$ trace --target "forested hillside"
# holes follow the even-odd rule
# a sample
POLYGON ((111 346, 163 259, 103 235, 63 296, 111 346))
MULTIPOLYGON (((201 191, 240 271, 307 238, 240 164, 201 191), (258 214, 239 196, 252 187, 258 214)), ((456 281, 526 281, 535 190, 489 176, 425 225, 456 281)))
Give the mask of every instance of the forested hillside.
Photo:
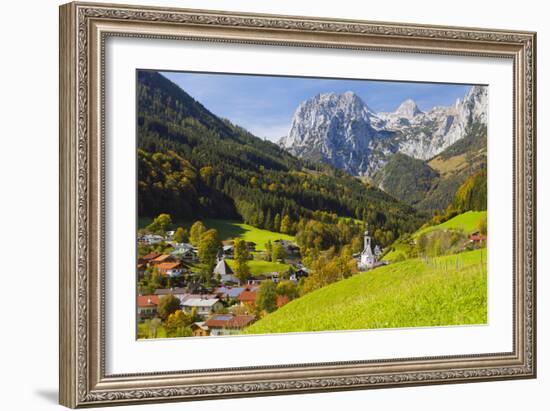
MULTIPOLYGON (((157 72, 139 71, 138 76, 138 172, 139 216, 152 217, 164 212, 176 218, 189 220, 208 217, 212 218, 237 219, 256 227, 280 231, 280 223, 285 216, 289 220, 288 231, 293 234, 304 228, 311 220, 323 225, 317 228, 325 234, 337 236, 343 232, 330 232, 344 217, 362 227, 364 222, 372 229, 376 243, 384 245, 389 244, 402 233, 413 231, 423 222, 414 209, 401 203, 386 193, 330 166, 297 159, 276 145, 258 138, 225 120, 218 118, 176 85, 157 72)), ((350 239, 345 238, 340 243, 349 243, 350 239)))
MULTIPOLYGON (((453 201, 455 194, 461 185, 473 175, 477 175, 485 170, 487 162, 487 129, 485 124, 474 123, 463 138, 459 140, 435 157, 428 161, 419 160, 400 153, 394 154, 388 161, 385 166, 374 175, 372 179, 375 184, 394 197, 422 211, 445 210, 453 201)), ((483 189, 486 189, 486 182, 483 189)))
POLYGON ((376 173, 373 178, 376 185, 403 202, 414 206, 424 200, 427 192, 431 189, 439 174, 422 160, 416 159, 401 153, 395 153, 388 161, 384 168, 376 173))

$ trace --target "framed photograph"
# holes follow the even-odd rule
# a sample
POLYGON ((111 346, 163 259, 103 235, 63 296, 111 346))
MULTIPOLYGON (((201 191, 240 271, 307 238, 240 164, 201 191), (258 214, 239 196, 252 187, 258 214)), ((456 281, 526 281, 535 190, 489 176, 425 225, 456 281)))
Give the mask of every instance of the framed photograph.
POLYGON ((60 7, 60 403, 71 408, 149 402, 192 400, 526 378, 536 377, 535 282, 536 35, 526 32, 100 4, 72 3, 60 7))

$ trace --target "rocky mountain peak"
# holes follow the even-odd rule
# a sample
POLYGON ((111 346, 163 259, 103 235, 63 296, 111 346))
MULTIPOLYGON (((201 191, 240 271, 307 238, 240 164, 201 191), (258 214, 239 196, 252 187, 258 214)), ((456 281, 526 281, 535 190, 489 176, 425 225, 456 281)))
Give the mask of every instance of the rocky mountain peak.
POLYGON ((354 93, 349 91, 344 93, 323 93, 315 96, 301 103, 294 114, 289 134, 280 141, 280 145, 291 153, 300 157, 326 161, 352 173, 357 173, 357 165, 352 153, 361 153, 368 149, 370 137, 375 133, 370 124, 371 113, 365 103, 354 93))
POLYGON ((293 117, 289 134, 281 139, 280 145, 292 154, 302 158, 325 162, 342 169, 354 175, 370 176, 384 165, 394 153, 399 152, 421 160, 426 160, 433 157, 465 136, 474 123, 487 124, 487 86, 472 86, 465 95, 454 104, 444 107, 436 107, 425 113, 420 110, 414 100, 410 99, 403 101, 395 112, 385 113, 377 113, 369 109, 359 96, 352 92, 338 93, 323 93, 309 99, 300 104, 293 117))
POLYGON ((422 112, 418 107, 415 101, 411 99, 406 99, 408 100, 403 101, 400 105, 396 112, 396 114, 400 117, 410 119, 420 114, 422 114, 422 112))
POLYGON ((364 110, 368 110, 368 108, 358 95, 351 91, 348 91, 343 93, 336 93, 332 92, 328 93, 322 93, 302 103, 302 105, 310 109, 327 110, 335 113, 340 111, 344 112, 348 111, 358 113, 364 110))

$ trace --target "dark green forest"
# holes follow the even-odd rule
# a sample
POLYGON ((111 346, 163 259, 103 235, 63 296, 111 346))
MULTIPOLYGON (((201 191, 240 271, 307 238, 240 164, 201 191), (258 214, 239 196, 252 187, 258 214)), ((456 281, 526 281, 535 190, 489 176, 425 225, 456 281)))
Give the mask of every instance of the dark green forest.
POLYGON ((424 161, 416 159, 401 153, 395 153, 388 161, 382 170, 375 174, 373 180, 378 186, 381 184, 385 191, 390 193, 398 199, 408 204, 415 205, 424 199, 435 181, 440 175, 434 170, 424 161))
POLYGON ((289 233, 295 234, 312 221, 335 227, 344 218, 355 219, 361 230, 365 224, 375 233, 375 241, 385 246, 401 234, 412 231, 422 224, 423 219, 417 211, 380 190, 328 165, 300 160, 272 143, 258 138, 226 120, 218 118, 176 85, 157 72, 138 71, 138 107, 137 119, 138 141, 138 212, 140 217, 153 217, 161 213, 169 213, 173 218, 191 221, 200 218, 237 219, 254 226, 280 232, 280 221, 287 216, 291 221, 289 233))

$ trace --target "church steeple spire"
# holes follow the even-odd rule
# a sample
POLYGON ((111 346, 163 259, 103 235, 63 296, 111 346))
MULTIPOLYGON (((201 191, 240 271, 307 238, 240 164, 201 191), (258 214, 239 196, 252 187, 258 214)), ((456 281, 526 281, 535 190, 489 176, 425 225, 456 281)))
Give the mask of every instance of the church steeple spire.
POLYGON ((372 247, 371 238, 367 229, 364 233, 364 248, 360 256, 360 260, 358 265, 360 270, 372 268, 376 262, 376 258, 372 251, 372 247))
POLYGON ((369 232, 367 229, 364 233, 364 249, 365 251, 368 250, 366 249, 371 250, 371 237, 369 236, 369 232))

